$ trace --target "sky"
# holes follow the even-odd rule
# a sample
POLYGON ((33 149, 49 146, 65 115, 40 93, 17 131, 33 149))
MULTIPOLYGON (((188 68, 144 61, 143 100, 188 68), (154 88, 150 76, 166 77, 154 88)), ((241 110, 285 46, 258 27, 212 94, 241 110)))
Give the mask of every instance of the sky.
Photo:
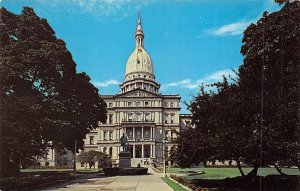
POLYGON ((56 33, 57 37, 65 41, 68 49, 72 54, 73 58, 77 65, 77 72, 86 72, 91 78, 92 82, 99 90, 99 94, 115 94, 119 92, 119 85, 124 79, 126 63, 128 58, 135 46, 134 34, 136 29, 138 13, 140 12, 145 36, 144 43, 145 48, 151 57, 157 82, 161 84, 160 93, 165 94, 179 94, 181 98, 181 113, 188 113, 184 101, 189 102, 198 94, 200 84, 208 84, 222 80, 223 75, 233 74, 232 69, 238 69, 244 60, 239 50, 242 44, 243 31, 251 24, 259 19, 264 11, 273 12, 282 8, 272 0, 175 0, 171 1, 155 0, 0 0, 0 6, 4 7, 13 13, 20 14, 23 6, 28 6, 33 8, 38 16, 47 20, 56 33))

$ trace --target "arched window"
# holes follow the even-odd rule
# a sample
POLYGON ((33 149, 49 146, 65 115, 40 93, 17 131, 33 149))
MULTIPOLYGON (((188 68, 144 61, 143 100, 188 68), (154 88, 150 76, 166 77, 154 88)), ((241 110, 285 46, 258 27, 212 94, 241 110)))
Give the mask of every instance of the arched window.
POLYGON ((103 149, 103 153, 106 153, 107 149, 105 146, 103 149))

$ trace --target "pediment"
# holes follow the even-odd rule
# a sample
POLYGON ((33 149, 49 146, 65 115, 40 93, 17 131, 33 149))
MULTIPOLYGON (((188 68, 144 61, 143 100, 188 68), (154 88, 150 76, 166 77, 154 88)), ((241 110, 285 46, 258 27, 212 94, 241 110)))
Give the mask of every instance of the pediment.
POLYGON ((134 89, 136 90, 132 90, 121 94, 116 95, 119 97, 161 97, 161 95, 159 94, 155 94, 151 92, 146 91, 141 89, 134 89))

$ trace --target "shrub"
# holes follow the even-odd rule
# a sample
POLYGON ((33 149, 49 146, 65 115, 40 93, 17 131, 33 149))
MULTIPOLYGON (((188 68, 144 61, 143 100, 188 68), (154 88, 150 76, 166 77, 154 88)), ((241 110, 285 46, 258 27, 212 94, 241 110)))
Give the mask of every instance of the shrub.
POLYGON ((103 168, 103 170, 105 174, 105 175, 109 176, 124 175, 143 175, 147 174, 148 170, 148 168, 120 168, 116 167, 118 168, 103 168))

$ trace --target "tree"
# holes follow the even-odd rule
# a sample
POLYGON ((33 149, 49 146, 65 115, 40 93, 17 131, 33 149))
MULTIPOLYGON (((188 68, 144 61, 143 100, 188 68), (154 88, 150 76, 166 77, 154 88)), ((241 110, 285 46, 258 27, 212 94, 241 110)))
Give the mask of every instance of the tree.
POLYGON ((259 167, 273 164, 281 175, 280 164, 292 163, 299 166, 298 156, 300 152, 299 138, 300 100, 300 66, 300 32, 300 2, 286 4, 280 11, 270 14, 264 13, 262 18, 255 24, 251 24, 244 33, 243 44, 241 51, 244 57, 244 63, 238 68, 238 79, 234 79, 229 83, 226 78, 221 82, 213 84, 214 90, 207 93, 202 86, 198 95, 188 105, 193 115, 192 120, 197 128, 180 133, 179 137, 176 141, 178 145, 177 154, 175 152, 174 157, 180 166, 187 166, 200 160, 237 160, 240 173, 244 174, 239 165, 239 160, 255 167, 248 175, 256 176, 259 167), (187 151, 186 155, 181 153, 187 151))
POLYGON ((31 8, 25 7, 20 15, 16 15, 8 11, 4 8, 0 8, 0 73, 1 103, 0 107, 1 112, 0 119, 1 126, 0 131, 1 159, 0 171, 2 176, 9 176, 19 172, 19 165, 22 161, 35 156, 42 156, 45 152, 50 142, 52 147, 73 149, 76 141, 78 148, 82 148, 83 144, 82 140, 89 131, 98 126, 99 121, 104 122, 106 119, 106 104, 98 94, 98 89, 93 86, 90 82, 90 78, 84 73, 76 73, 76 65, 72 58, 71 54, 67 49, 65 43, 61 40, 56 38, 54 32, 45 19, 40 19, 31 8))
POLYGON ((89 168, 91 168, 93 165, 95 169, 95 162, 98 162, 98 168, 109 167, 112 162, 110 156, 102 152, 97 151, 93 150, 92 150, 85 152, 86 151, 81 152, 77 157, 78 162, 85 163, 85 164, 89 164, 89 168))
POLYGON ((246 119, 244 124, 255 132, 253 136, 256 141, 256 149, 252 151, 253 155, 246 158, 247 162, 254 164, 255 175, 258 167, 269 164, 277 164, 281 161, 286 161, 292 157, 299 153, 299 138, 296 132, 299 127, 299 66, 300 62, 299 51, 299 45, 300 9, 299 2, 287 3, 280 11, 270 14, 266 12, 260 20, 255 24, 251 24, 244 33, 243 44, 241 52, 244 56, 244 62, 239 69, 242 91, 245 96, 244 102, 246 119))

